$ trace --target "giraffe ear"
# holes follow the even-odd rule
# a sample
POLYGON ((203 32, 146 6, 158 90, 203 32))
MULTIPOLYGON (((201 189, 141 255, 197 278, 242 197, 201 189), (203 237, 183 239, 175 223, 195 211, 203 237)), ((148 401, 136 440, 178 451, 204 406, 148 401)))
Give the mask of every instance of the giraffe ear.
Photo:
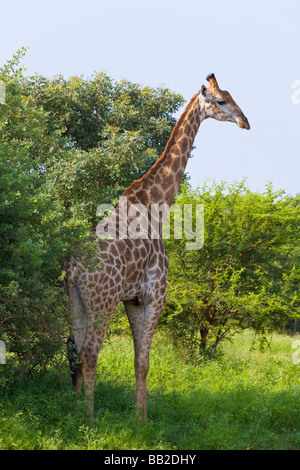
POLYGON ((204 86, 206 85, 202 85, 201 88, 200 93, 202 98, 206 101, 208 101, 212 99, 212 97, 210 93, 209 94, 209 90, 204 86))

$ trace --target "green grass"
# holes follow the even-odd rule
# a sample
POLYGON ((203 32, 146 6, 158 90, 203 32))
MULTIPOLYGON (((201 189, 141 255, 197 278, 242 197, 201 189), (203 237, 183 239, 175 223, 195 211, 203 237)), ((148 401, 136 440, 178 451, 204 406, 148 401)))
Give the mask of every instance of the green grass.
POLYGON ((155 335, 150 357, 150 371, 148 377, 148 421, 142 424, 136 420, 134 408, 135 390, 132 341, 128 338, 113 338, 103 349, 100 356, 95 391, 95 410, 93 423, 89 425, 82 408, 82 404, 74 396, 66 366, 63 373, 53 370, 41 378, 23 379, 6 393, 0 394, 0 449, 158 449, 162 450, 229 449, 299 449, 300 388, 299 384, 300 364, 293 364, 291 360, 293 339, 283 335, 274 335, 271 348, 263 352, 251 349, 251 332, 236 335, 233 342, 224 344, 222 355, 217 359, 197 364, 184 364, 179 354, 169 342, 159 334, 155 335))

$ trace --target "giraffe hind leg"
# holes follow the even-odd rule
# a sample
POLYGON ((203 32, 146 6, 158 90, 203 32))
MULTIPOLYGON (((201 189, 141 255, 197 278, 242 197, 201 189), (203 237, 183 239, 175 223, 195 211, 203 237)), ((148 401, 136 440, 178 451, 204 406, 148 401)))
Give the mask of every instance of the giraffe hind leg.
POLYGON ((77 391, 80 391, 81 376, 80 371, 80 365, 79 354, 82 348, 85 339, 88 323, 85 308, 77 290, 76 286, 73 285, 71 290, 70 301, 70 318, 71 322, 70 329, 70 336, 67 342, 67 346, 68 356, 73 384, 77 391))

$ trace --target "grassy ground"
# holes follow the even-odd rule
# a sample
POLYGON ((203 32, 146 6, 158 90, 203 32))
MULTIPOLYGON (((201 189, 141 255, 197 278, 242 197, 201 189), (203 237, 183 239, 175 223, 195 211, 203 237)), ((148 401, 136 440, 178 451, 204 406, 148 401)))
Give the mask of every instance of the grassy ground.
POLYGON ((222 449, 299 449, 300 433, 300 388, 299 384, 300 364, 293 364, 291 360, 293 339, 287 336, 277 335, 273 338, 271 349, 263 352, 250 350, 251 332, 246 332, 236 336, 232 344, 227 342, 219 359, 196 365, 184 364, 178 353, 167 340, 158 335, 154 339, 150 360, 150 371, 148 377, 148 421, 142 424, 136 420, 134 410, 134 384, 133 351, 131 340, 127 338, 113 338, 103 349, 100 357, 95 392, 95 414, 93 424, 89 424, 73 393, 69 377, 64 373, 50 372, 43 378, 24 379, 5 394, 0 395, 0 449, 165 449, 169 450, 222 449))

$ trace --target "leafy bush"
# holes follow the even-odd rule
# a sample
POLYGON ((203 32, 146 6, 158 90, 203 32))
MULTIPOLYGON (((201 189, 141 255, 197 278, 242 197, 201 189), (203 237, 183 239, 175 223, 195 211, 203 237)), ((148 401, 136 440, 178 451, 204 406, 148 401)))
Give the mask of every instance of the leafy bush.
POLYGON ((267 332, 281 328, 288 320, 299 312, 299 209, 299 198, 288 198, 283 191, 274 191, 270 184, 263 193, 252 192, 244 182, 230 185, 226 183, 205 185, 194 191, 185 184, 175 202, 183 207, 187 204, 204 204, 204 244, 201 250, 186 250, 185 243, 189 243, 184 233, 182 239, 165 240, 170 258, 168 294, 162 322, 169 327, 176 343, 185 347, 187 357, 213 352, 222 340, 232 335, 235 331, 250 327, 263 338, 267 332))

